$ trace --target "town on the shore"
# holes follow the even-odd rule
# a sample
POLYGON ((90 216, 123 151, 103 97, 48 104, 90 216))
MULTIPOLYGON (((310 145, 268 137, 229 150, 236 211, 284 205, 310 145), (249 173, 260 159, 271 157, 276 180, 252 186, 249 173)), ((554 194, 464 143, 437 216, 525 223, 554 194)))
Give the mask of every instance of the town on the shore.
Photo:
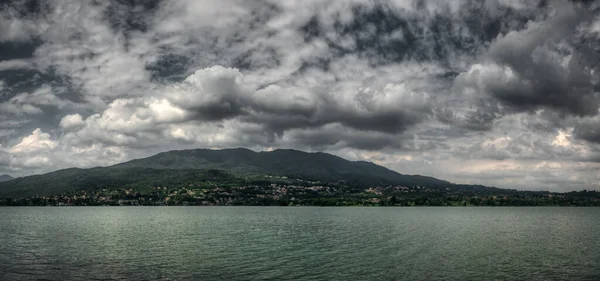
POLYGON ((16 198, 0 198, 0 206, 174 206, 233 206, 237 205, 256 206, 600 206, 600 191, 584 191, 564 193, 533 191, 501 190, 494 192, 479 191, 466 189, 395 186, 378 186, 366 188, 350 187, 343 184, 322 184, 318 182, 305 182, 306 184, 298 185, 279 183, 256 185, 220 186, 216 185, 210 188, 200 188, 196 186, 178 187, 156 186, 140 190, 123 187, 117 187, 87 190, 81 190, 50 196, 39 196, 16 198))

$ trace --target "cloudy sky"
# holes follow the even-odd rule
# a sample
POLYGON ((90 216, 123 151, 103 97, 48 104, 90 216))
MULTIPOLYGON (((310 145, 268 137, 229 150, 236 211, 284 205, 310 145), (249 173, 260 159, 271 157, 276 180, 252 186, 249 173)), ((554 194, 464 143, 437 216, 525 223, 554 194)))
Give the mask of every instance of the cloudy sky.
POLYGON ((352 160, 368 160, 406 174, 424 174, 460 183, 476 183, 508 188, 562 191, 600 188, 600 1, 466 0, 335 0, 218 0, 108 1, 60 0, 52 1, 14 0, 0 3, 0 173, 22 176, 70 167, 108 165, 173 149, 246 147, 257 151, 284 148, 329 152, 352 160))

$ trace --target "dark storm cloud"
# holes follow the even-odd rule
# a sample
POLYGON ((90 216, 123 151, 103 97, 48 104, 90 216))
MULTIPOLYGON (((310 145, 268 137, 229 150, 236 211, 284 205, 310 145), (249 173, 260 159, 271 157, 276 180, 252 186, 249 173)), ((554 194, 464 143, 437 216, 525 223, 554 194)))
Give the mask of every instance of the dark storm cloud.
POLYGON ((151 22, 153 15, 159 7, 162 1, 163 0, 111 0, 109 6, 104 10, 104 15, 111 26, 116 31, 125 33, 126 35, 131 32, 143 32, 147 31, 151 22))
POLYGON ((324 130, 320 128, 295 131, 286 136, 286 140, 291 144, 298 144, 302 145, 304 149, 319 150, 323 150, 332 147, 349 147, 366 150, 379 150, 385 148, 401 148, 406 140, 387 134, 376 134, 369 132, 348 129, 338 125, 326 126, 324 130))
MULTIPOLYGON (((337 123, 350 128, 362 131, 379 132, 394 134, 400 133, 427 118, 431 113, 427 99, 420 99, 413 103, 412 107, 399 104, 388 107, 377 104, 371 98, 361 99, 359 94, 353 104, 342 104, 332 96, 325 93, 321 93, 312 97, 310 103, 303 106, 293 107, 283 109, 277 104, 270 103, 266 100, 253 100, 254 107, 252 111, 257 114, 245 116, 243 120, 255 123, 264 124, 266 128, 278 134, 283 134, 286 129, 319 127, 329 124, 337 123)), ((279 104, 293 105, 296 101, 292 99, 286 100, 279 100, 279 104)))
MULTIPOLYGON (((475 131, 492 130, 494 121, 510 111, 528 111, 546 107, 574 115, 595 115, 598 107, 598 97, 594 91, 591 77, 585 70, 594 66, 595 55, 589 52, 583 53, 583 48, 569 49, 570 44, 580 45, 575 31, 578 26, 591 20, 590 13, 581 7, 573 7, 556 2, 561 7, 553 7, 544 1, 540 1, 521 11, 505 6, 468 2, 461 6, 462 10, 459 14, 448 13, 429 14, 423 5, 417 7, 422 13, 403 14, 384 2, 370 6, 352 5, 353 20, 349 22, 334 17, 333 34, 318 16, 313 17, 300 29, 306 42, 324 39, 332 50, 333 57, 351 53, 366 58, 374 65, 395 63, 408 60, 433 61, 452 66, 462 56, 475 56, 479 54, 503 66, 509 67, 520 80, 511 84, 500 81, 491 81, 479 91, 488 91, 494 99, 475 102, 476 109, 455 114, 455 109, 432 104, 432 110, 441 121, 475 131), (555 54, 573 56, 565 70, 557 60, 555 54), (567 46, 551 45, 566 37, 567 46), (510 108, 500 109, 497 100, 510 108), (344 45, 342 38, 352 43, 344 45)), ((405 126, 387 119, 391 122, 372 122, 380 124, 379 128, 368 125, 364 126, 387 132, 401 132, 405 126)), ((332 58, 328 57, 304 62, 300 70, 315 66, 328 71, 332 58)), ((357 122, 349 122, 355 128, 361 128, 361 119, 357 122)), ((406 118, 402 118, 406 124, 413 124, 406 118)), ((317 126, 323 125, 318 122, 313 122, 317 126)), ((424 119, 419 117, 417 123, 424 119)))
POLYGON ((355 113, 349 112, 337 107, 319 109, 318 113, 309 116, 301 115, 276 115, 263 112, 256 115, 242 117, 242 120, 252 123, 256 123, 263 124, 266 130, 276 134, 282 135, 286 130, 300 128, 319 128, 327 124, 331 124, 338 123, 350 128, 366 132, 380 132, 388 134, 394 134, 401 133, 409 127, 417 124, 427 117, 427 112, 414 113, 399 111, 386 113, 374 111, 360 115, 355 113))
POLYGON ((350 88, 322 88, 318 89, 286 88, 273 85, 256 91, 243 86, 243 76, 238 70, 219 67, 213 68, 198 71, 183 82, 169 89, 166 96, 173 104, 183 109, 188 113, 184 120, 215 121, 239 118, 241 121, 260 125, 269 133, 281 136, 290 129, 299 129, 320 128, 329 124, 338 124, 354 130, 368 132, 379 132, 392 135, 400 133, 431 116, 430 101, 425 94, 411 92, 405 88, 396 89, 391 87, 357 90, 350 88), (339 99, 344 96, 353 97, 344 102, 339 99))
POLYGON ((576 125, 573 133, 577 137, 590 142, 596 143, 600 143, 600 121, 596 120, 590 120, 582 121, 576 125))
POLYGON ((468 110, 458 110, 446 104, 446 106, 439 106, 434 109, 435 117, 441 122, 464 129, 477 132, 484 131, 488 131, 492 129, 495 121, 503 114, 503 112, 496 102, 491 102, 484 99, 480 100, 475 100, 468 110))
POLYGON ((557 13, 545 27, 537 28, 534 33, 529 33, 526 38, 512 33, 497 39, 490 49, 490 57, 497 62, 510 67, 519 78, 528 82, 527 86, 516 89, 498 87, 490 90, 495 97, 515 107, 526 109, 541 106, 546 106, 577 115, 596 115, 598 110, 598 97, 593 91, 593 86, 590 80, 589 67, 595 68, 595 61, 591 61, 579 52, 572 53, 570 49, 561 50, 560 46, 545 46, 545 42, 551 41, 564 40, 572 34, 583 19, 589 18, 585 14, 569 11, 569 7, 556 7, 557 13), (560 56, 573 55, 566 68, 561 66, 556 57, 560 56))
POLYGON ((480 108, 475 111, 475 112, 467 114, 465 119, 461 122, 460 126, 467 129, 471 130, 478 131, 490 130, 493 126, 493 122, 498 118, 499 114, 494 111, 488 111, 480 108))
POLYGON ((549 5, 541 7, 538 21, 530 21, 524 29, 511 31, 500 35, 490 43, 490 47, 485 57, 494 65, 484 64, 481 68, 459 76, 454 86, 461 90, 465 88, 463 84, 476 83, 475 89, 488 94, 508 107, 507 110, 528 111, 545 108, 576 116, 593 116, 598 114, 599 96, 594 87, 598 81, 596 77, 599 69, 597 52, 595 51, 598 41, 581 34, 581 28, 594 19, 589 10, 560 1, 550 1, 549 5), (491 70, 494 74, 486 75, 491 70))
POLYGON ((450 11, 450 7, 443 2, 440 3, 441 12, 430 14, 423 1, 416 5, 417 13, 411 13, 398 8, 385 1, 377 1, 372 6, 358 5, 351 6, 352 21, 347 22, 338 14, 332 25, 326 25, 321 21, 331 21, 332 19, 321 19, 315 16, 300 28, 306 42, 317 39, 324 39, 337 56, 348 54, 357 54, 368 59, 372 64, 389 64, 408 60, 437 61, 447 65, 458 56, 465 54, 476 54, 490 41, 503 32, 523 28, 527 21, 535 18, 536 14, 532 10, 516 12, 513 8, 495 5, 487 6, 484 1, 468 1, 460 4, 461 13, 456 14, 450 11), (329 32, 331 27, 336 32, 329 32))

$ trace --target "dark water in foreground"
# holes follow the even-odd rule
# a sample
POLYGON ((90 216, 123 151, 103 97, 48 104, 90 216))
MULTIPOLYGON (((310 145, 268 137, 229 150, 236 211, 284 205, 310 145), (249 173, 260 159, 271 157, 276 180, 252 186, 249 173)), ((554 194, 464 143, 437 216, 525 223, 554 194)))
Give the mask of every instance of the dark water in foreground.
POLYGON ((0 209, 0 280, 314 280, 600 280, 600 208, 330 208, 224 207, 97 207, 48 208, 8 207, 0 209))

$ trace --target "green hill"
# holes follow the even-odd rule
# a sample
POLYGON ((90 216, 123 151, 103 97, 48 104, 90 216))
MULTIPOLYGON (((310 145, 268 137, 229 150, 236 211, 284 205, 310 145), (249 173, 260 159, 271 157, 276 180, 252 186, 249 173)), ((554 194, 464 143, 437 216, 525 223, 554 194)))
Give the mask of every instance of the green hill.
POLYGON ((361 161, 351 161, 326 153, 309 153, 296 150, 276 150, 269 152, 256 152, 246 149, 239 148, 237 149, 211 150, 203 149, 173 151, 161 153, 151 157, 134 160, 113 166, 113 168, 140 168, 163 169, 216 169, 245 174, 260 174, 312 180, 329 181, 345 180, 351 183, 370 185, 385 184, 394 184, 440 186, 445 186, 451 183, 430 177, 402 175, 386 168, 369 162, 361 161))
MULTIPOLYGON (((84 189, 90 190, 108 187, 125 187, 142 188, 149 186, 179 185, 209 180, 223 184, 233 184, 246 182, 267 176, 285 177, 310 181, 331 182, 342 182, 349 186, 383 186, 387 185, 424 186, 432 188, 470 188, 466 186, 457 186, 445 181, 429 177, 414 175, 403 175, 373 163, 361 161, 349 161, 339 157, 325 153, 310 153, 294 150, 277 150, 269 152, 258 152, 240 148, 236 149, 212 150, 202 149, 171 151, 162 153, 146 158, 134 160, 108 167, 99 167, 87 169, 70 168, 45 174, 19 178, 0 183, 0 196, 9 197, 32 196, 44 196, 84 189)), ((495 189, 481 186, 472 188, 495 189)))
POLYGON ((0 197, 12 197, 45 196, 65 193, 80 190, 92 190, 102 188, 112 188, 117 187, 138 188, 148 186, 181 185, 191 182, 209 180, 221 182, 226 182, 237 179, 232 175, 226 172, 217 170, 189 170, 183 169, 177 170, 141 168, 130 168, 98 167, 97 168, 85 169, 72 168, 57 171, 41 175, 36 175, 18 178, 10 181, 0 183, 0 197))

